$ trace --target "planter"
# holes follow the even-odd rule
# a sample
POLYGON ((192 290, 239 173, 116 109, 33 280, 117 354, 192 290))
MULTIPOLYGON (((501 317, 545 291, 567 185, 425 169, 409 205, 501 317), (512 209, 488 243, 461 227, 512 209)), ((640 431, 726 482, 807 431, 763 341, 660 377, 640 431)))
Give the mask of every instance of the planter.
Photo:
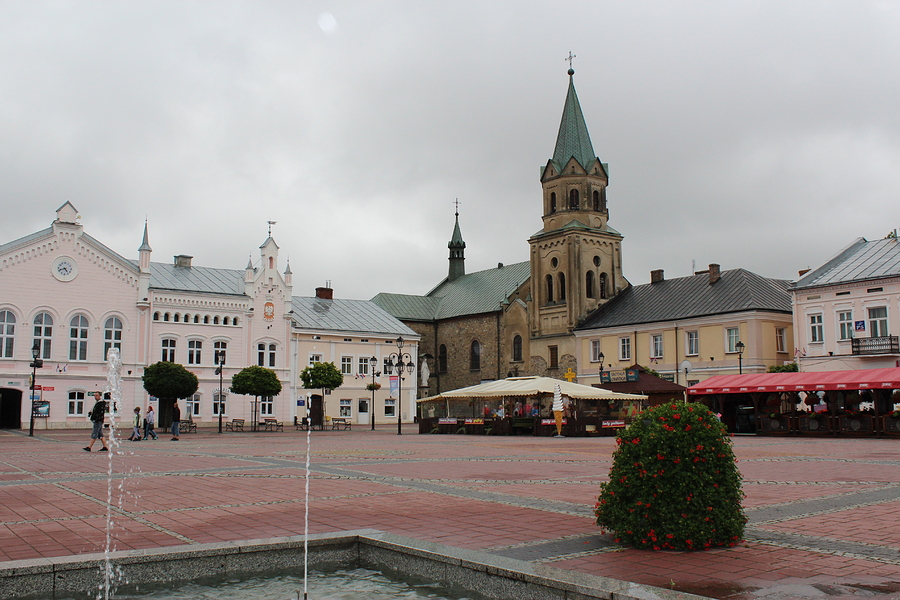
POLYGON ((870 415, 840 415, 839 420, 841 433, 872 433, 874 430, 874 418, 870 415))
POLYGON ((828 433, 831 431, 830 422, 830 417, 826 416, 813 417, 805 416, 800 416, 798 419, 798 426, 800 431, 807 433, 828 433))
POLYGON ((883 416, 882 419, 883 427, 883 431, 888 434, 900 435, 900 418, 893 418, 889 416, 883 416))
POLYGON ((762 432, 774 434, 783 433, 788 433, 792 430, 791 423, 791 417, 786 415, 780 415, 776 417, 772 417, 767 415, 760 418, 760 423, 762 432))

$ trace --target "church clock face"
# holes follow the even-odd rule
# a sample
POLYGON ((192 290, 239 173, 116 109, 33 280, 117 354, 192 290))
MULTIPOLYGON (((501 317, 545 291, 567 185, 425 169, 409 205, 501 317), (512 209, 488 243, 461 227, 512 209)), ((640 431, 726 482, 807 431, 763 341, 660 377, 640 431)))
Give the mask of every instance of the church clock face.
POLYGON ((57 280, 65 282, 73 280, 78 274, 77 264, 72 258, 65 256, 60 256, 52 263, 52 274, 57 280))

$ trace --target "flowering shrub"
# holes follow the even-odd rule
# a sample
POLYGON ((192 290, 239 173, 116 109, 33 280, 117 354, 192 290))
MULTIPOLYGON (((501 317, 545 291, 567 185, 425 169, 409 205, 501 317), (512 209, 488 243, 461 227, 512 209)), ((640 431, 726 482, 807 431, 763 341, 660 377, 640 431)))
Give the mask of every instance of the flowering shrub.
POLYGON ((598 525, 614 533, 616 541, 644 549, 700 550, 716 546, 734 546, 742 540, 746 521, 741 504, 743 497, 741 478, 725 427, 708 408, 701 404, 672 401, 645 411, 618 437, 608 482, 602 484, 595 510, 598 525))

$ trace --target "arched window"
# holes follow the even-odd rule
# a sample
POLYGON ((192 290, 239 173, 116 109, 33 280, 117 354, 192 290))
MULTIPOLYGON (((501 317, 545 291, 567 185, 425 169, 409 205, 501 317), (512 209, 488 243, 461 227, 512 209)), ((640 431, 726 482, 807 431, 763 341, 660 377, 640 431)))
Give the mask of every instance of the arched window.
POLYGON ((230 323, 230 319, 227 315, 223 320, 223 325, 229 325, 230 323))
POLYGON ((227 351, 227 342, 221 341, 215 341, 214 344, 214 360, 215 364, 219 365, 224 363, 226 359, 227 351))
POLYGON ((557 209, 557 199, 556 194, 555 192, 551 192, 550 199, 550 213, 555 213, 557 209))
POLYGON ((558 297, 560 301, 566 301, 566 288, 565 273, 559 273, 558 276, 559 287, 558 292, 558 297))
POLYGON ((219 316, 214 316, 213 320, 213 324, 219 325, 219 316))
POLYGON ((123 326, 121 320, 116 317, 109 317, 104 324, 104 348, 103 355, 105 360, 108 356, 109 350, 114 347, 121 351, 121 346, 123 326))
POLYGON ((193 319, 193 323, 198 324, 202 321, 201 320, 200 315, 194 315, 193 319))
POLYGON ((83 315, 77 315, 70 320, 69 356, 69 360, 76 361, 87 361, 88 332, 88 319, 83 315))
POLYGON ((51 355, 52 332, 53 320, 51 315, 43 311, 34 317, 34 342, 38 344, 40 349, 39 358, 45 359, 49 359, 51 355))
POLYGON ((0 311, 0 358, 13 358, 14 354, 15 325, 16 321, 15 315, 10 311, 0 311))
POLYGON ((439 348, 438 355, 438 373, 446 373, 448 369, 448 365, 447 348, 445 344, 441 344, 439 348))
POLYGON ((166 312, 168 313, 164 313, 163 317, 163 321, 167 322, 170 321, 170 313, 166 312))
POLYGON ((481 366, 481 348, 479 343, 476 339, 471 343, 470 354, 470 370, 480 370, 481 366))
POLYGON ((607 299, 607 277, 606 273, 601 273, 599 277, 599 285, 600 299, 607 299))
POLYGON ((595 276, 593 271, 589 271, 586 273, 585 288, 586 297, 591 298, 596 298, 595 283, 595 276))
POLYGON ((571 189, 569 195, 569 209, 579 209, 579 193, 577 189, 571 189))
POLYGON ((175 362, 176 339, 167 338, 162 340, 162 350, 161 361, 168 362, 175 362))
POLYGON ((274 257, 269 257, 268 260, 269 269, 273 269, 274 267, 274 257))
POLYGON ((189 314, 186 313, 183 318, 184 323, 190 323, 191 318, 189 314))
POLYGON ((232 321, 232 325, 234 326, 238 326, 239 325, 239 321, 238 317, 234 317, 232 321))
POLYGON ((519 334, 513 337, 512 352, 512 358, 513 362, 521 362, 523 359, 522 342, 522 338, 519 334))
POLYGON ((262 366, 275 367, 276 357, 276 344, 268 344, 260 343, 258 346, 258 366, 262 366))
POLYGON ((600 210, 600 195, 599 191, 595 190, 593 192, 593 209, 596 210, 600 210))
POLYGON ((153 316, 153 320, 155 321, 159 321, 160 319, 160 314, 159 312, 155 312, 153 316))
POLYGON ((553 292, 553 277, 549 273, 546 277, 546 293, 547 303, 553 302, 554 295, 553 292))
POLYGON ((180 320, 180 313, 175 313, 173 317, 173 321, 175 322, 179 322, 180 320))
POLYGON ((208 316, 210 315, 205 315, 203 321, 204 324, 209 324, 210 317, 208 316))
POLYGON ((188 340, 188 365, 201 365, 201 359, 202 341, 198 340, 188 340))

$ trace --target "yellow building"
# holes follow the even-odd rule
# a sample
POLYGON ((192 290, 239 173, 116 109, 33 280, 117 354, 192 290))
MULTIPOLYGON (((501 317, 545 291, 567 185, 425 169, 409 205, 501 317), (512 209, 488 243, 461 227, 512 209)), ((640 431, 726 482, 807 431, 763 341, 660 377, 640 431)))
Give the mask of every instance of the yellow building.
POLYGON ((651 272, 651 283, 627 288, 591 315, 575 332, 578 382, 587 384, 600 381, 600 371, 619 371, 636 364, 647 366, 673 382, 688 386, 714 375, 765 372, 769 366, 792 362, 793 343, 792 316, 788 281, 766 278, 742 269, 721 271, 719 265, 711 264, 708 271, 666 281, 661 270, 651 272))

